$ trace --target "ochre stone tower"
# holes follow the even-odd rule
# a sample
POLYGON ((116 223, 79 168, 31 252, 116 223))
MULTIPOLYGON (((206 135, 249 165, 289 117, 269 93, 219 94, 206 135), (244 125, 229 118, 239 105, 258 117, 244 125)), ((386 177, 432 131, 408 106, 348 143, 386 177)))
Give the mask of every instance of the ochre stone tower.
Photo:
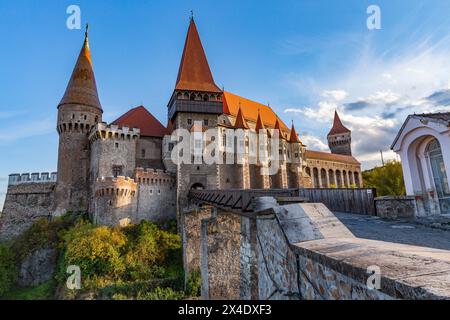
MULTIPOLYGON (((202 139, 202 134, 209 129, 218 130, 218 117, 223 113, 222 92, 215 83, 193 18, 191 18, 180 65, 175 89, 168 104, 168 112, 169 122, 173 122, 173 129, 186 129, 192 133, 191 139, 197 139, 200 141, 191 141, 192 144, 197 143, 208 143, 202 139)), ((184 208, 187 202, 187 193, 192 188, 219 189, 218 164, 206 165, 202 160, 191 157, 190 163, 177 165, 177 196, 178 208, 184 208)), ((218 137, 217 131, 214 136, 218 137)))
POLYGON ((350 156, 352 155, 351 144, 351 131, 343 125, 336 110, 335 112, 333 126, 327 136, 328 142, 329 147, 332 153, 350 156))
POLYGON ((89 177, 90 147, 88 137, 89 131, 94 125, 102 120, 102 110, 98 95, 89 46, 87 30, 86 31, 85 40, 64 95, 58 106, 58 112, 57 129, 59 136, 58 165, 58 174, 55 197, 56 206, 54 214, 59 215, 69 212, 87 211, 90 188, 89 177))

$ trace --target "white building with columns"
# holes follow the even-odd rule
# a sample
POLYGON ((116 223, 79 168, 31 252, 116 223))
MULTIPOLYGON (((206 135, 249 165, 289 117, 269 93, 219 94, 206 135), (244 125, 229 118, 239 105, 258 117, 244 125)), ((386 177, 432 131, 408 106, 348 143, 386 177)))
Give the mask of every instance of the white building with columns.
POLYGON ((391 147, 401 158, 405 184, 407 195, 415 196, 418 208, 417 213, 419 215, 450 214, 450 187, 448 178, 450 173, 450 112, 446 113, 420 114, 416 114, 408 116, 391 147))

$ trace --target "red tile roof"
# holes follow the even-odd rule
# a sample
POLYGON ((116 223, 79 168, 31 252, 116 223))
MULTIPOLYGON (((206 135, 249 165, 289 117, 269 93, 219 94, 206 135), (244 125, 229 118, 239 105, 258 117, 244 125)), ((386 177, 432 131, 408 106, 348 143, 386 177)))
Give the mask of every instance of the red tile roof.
POLYGON ((208 92, 222 92, 215 83, 201 42, 193 17, 191 18, 179 69, 176 85, 176 90, 188 90, 208 92))
POLYGON ((157 137, 162 137, 167 134, 168 134, 168 130, 147 110, 144 106, 140 106, 130 110, 124 114, 112 123, 121 126, 127 126, 131 128, 140 128, 140 136, 157 137))
POLYGON ((64 95, 58 106, 58 107, 65 104, 78 104, 91 106, 102 110, 98 95, 97 89, 89 46, 87 32, 83 45, 64 95))
POLYGON ((337 162, 352 164, 359 165, 360 163, 357 159, 352 156, 342 155, 324 152, 308 150, 306 150, 306 158, 309 159, 323 160, 337 162))
POLYGON ((336 110, 335 112, 333 126, 329 133, 328 132, 328 136, 338 134, 346 133, 351 132, 350 130, 343 125, 337 112, 336 110))
POLYGON ((270 107, 268 106, 225 91, 223 95, 223 113, 236 117, 239 110, 239 106, 241 107, 242 113, 246 121, 250 121, 256 123, 258 118, 258 114, 261 113, 262 120, 265 127, 275 128, 275 124, 278 118, 280 127, 285 133, 289 133, 289 129, 270 107))

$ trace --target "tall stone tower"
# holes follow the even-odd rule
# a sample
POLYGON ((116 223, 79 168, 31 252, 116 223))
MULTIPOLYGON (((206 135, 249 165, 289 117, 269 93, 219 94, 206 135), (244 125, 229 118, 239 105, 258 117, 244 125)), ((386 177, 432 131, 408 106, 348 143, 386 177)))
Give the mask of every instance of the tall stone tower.
POLYGON ((328 142, 329 147, 332 153, 351 156, 352 155, 351 144, 351 131, 343 125, 336 110, 335 112, 333 126, 327 136, 328 142))
MULTIPOLYGON (((168 105, 168 117, 174 129, 185 129, 193 133, 190 138, 198 141, 191 141, 191 145, 203 146, 207 144, 203 133, 209 129, 218 130, 218 118, 223 112, 222 92, 214 81, 193 17, 191 17, 180 65, 175 88, 168 105)), ((218 164, 206 165, 201 158, 192 156, 189 163, 177 164, 177 193, 178 213, 186 204, 188 191, 192 188, 202 188, 215 189, 219 188, 218 169, 218 164)), ((217 131, 214 136, 219 136, 217 131)))
POLYGON ((67 212, 87 211, 89 202, 89 172, 90 150, 88 135, 91 128, 97 123, 102 121, 102 109, 98 96, 88 40, 88 31, 86 28, 85 40, 64 95, 58 106, 57 130, 59 135, 58 166, 58 175, 55 196, 56 205, 54 214, 58 216, 67 212))

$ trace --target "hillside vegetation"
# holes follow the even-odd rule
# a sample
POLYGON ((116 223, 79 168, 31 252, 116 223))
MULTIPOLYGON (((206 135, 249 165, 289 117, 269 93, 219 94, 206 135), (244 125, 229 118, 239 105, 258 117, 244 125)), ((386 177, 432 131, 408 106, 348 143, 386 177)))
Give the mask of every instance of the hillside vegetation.
POLYGON ((144 300, 193 298, 199 295, 200 287, 200 278, 198 273, 190 274, 185 288, 181 251, 181 242, 174 223, 161 226, 148 222, 143 222, 123 228, 111 228, 104 226, 95 226, 87 220, 79 217, 67 216, 50 221, 43 219, 38 221, 24 234, 12 243, 0 245, 0 296, 4 299, 138 299, 144 300), (54 267, 54 274, 48 281, 32 287, 21 287, 16 283, 22 262, 32 253, 49 246, 56 249, 58 257, 54 267), (66 284, 73 273, 73 266, 80 269, 81 289, 71 289, 66 284))

